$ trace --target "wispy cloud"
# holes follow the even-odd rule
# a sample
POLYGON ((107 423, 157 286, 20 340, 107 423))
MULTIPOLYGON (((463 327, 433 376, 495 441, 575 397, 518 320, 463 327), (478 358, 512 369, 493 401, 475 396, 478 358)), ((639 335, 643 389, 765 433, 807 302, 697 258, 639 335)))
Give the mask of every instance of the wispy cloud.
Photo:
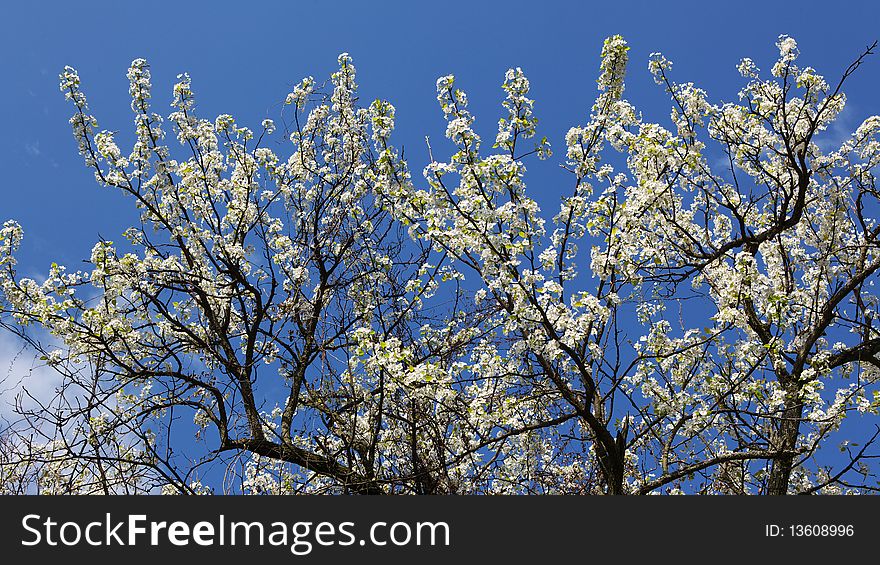
POLYGON ((28 395, 37 401, 44 404, 51 401, 61 383, 61 376, 39 359, 39 355, 14 336, 0 331, 0 418, 10 421, 15 419, 14 407, 18 396, 22 395, 22 402, 25 407, 34 408, 34 401, 28 395), (22 394, 26 389, 27 395, 22 394))
POLYGON ((39 144, 39 140, 34 142, 27 142, 24 144, 24 148, 27 154, 32 157, 38 157, 42 155, 42 151, 40 149, 39 144))

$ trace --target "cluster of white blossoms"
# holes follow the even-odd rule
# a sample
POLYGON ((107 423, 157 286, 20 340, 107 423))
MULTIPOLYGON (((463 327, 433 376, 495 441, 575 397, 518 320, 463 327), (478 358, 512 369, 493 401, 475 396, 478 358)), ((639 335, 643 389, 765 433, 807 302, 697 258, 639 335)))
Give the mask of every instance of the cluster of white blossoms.
MULTIPOLYGON (((51 444, 43 485, 58 485, 76 474, 80 491, 93 491, 95 468, 75 447, 116 450, 113 484, 191 493, 218 492, 198 482, 198 463, 180 473, 171 410, 190 410, 197 437, 209 447, 203 462, 222 459, 239 475, 238 492, 538 493, 837 492, 849 489, 866 453, 853 451, 842 476, 829 471, 837 460, 821 458, 829 438, 852 414, 877 413, 880 370, 880 302, 873 287, 880 264, 876 169, 880 162, 880 117, 870 117, 842 144, 821 139, 843 110, 846 98, 811 67, 798 67, 798 43, 783 35, 768 79, 750 58, 736 67, 745 82, 737 102, 714 104, 704 89, 672 79, 672 61, 652 53, 647 69, 673 102, 667 120, 650 122, 623 97, 630 46, 618 35, 603 44, 596 97, 584 122, 565 133, 564 167, 574 178, 550 224, 526 189, 526 159, 551 157, 522 68, 504 73, 502 113, 492 147, 482 145, 465 93, 450 74, 435 84, 452 154, 430 160, 417 181, 392 143, 396 108, 385 99, 358 106, 355 65, 346 52, 325 86, 307 76, 287 95, 283 118, 288 154, 264 144, 276 134, 276 121, 266 118, 255 132, 224 113, 213 120, 197 117, 191 78, 179 74, 168 118, 183 155, 165 145, 164 118, 153 112, 150 70, 145 60, 134 60, 128 74, 137 141, 127 154, 91 115, 75 69, 61 73, 61 89, 76 108, 70 122, 81 154, 101 184, 116 187, 132 198, 142 217, 123 242, 99 241, 83 272, 53 265, 44 283, 16 274, 15 254, 23 234, 13 221, 0 228, 0 311, 18 324, 47 329, 62 346, 46 352, 46 361, 91 395, 75 444, 51 444), (80 368, 96 367, 91 382, 80 368)), ((847 80, 870 49, 844 73, 847 80)))

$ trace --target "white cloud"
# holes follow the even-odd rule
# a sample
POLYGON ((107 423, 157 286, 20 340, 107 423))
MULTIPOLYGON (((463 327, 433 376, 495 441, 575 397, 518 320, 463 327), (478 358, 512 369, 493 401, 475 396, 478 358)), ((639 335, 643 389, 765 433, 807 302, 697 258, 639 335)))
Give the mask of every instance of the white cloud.
MULTIPOLYGON (((18 338, 10 333, 0 330, 0 417, 8 421, 14 421, 16 416, 13 410, 16 397, 26 389, 29 395, 41 403, 48 403, 56 394, 56 389, 61 383, 61 376, 39 359, 39 355, 18 338)), ((21 399, 25 407, 35 408, 35 403, 25 395, 21 399)))

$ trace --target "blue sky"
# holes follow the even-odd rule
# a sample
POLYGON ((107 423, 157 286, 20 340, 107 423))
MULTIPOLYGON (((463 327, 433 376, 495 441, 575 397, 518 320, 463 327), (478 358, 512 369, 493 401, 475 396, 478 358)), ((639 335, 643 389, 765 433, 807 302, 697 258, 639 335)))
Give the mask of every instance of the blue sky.
MULTIPOLYGON (((446 158, 450 148, 442 142, 445 125, 435 97, 436 77, 451 73, 468 93, 479 133, 491 140, 501 109, 501 84, 506 68, 521 66, 531 82, 540 135, 547 135, 557 153, 549 162, 529 162, 528 187, 541 203, 554 203, 571 188, 570 178, 559 170, 567 128, 584 123, 595 95, 600 51, 604 37, 621 33, 631 45, 627 96, 649 119, 667 123, 670 105, 647 71, 648 54, 659 50, 674 62, 673 77, 680 82, 692 81, 708 91, 711 101, 733 100, 743 81, 734 68, 742 57, 752 57, 762 69, 769 69, 777 53, 773 44, 780 33, 797 38, 803 63, 836 81, 846 66, 880 35, 880 3, 870 2, 789 2, 561 2, 557 1, 335 2, 179 2, 20 2, 4 4, 0 21, 0 118, 6 131, 0 138, 0 221, 16 218, 26 230, 19 264, 22 275, 41 276, 53 260, 78 269, 99 237, 118 240, 123 229, 137 223, 137 212, 119 192, 98 186, 80 158, 68 124, 71 108, 58 89, 58 74, 66 64, 77 68, 100 128, 119 131, 125 140, 133 128, 125 73, 132 59, 146 57, 154 74, 154 110, 167 115, 171 89, 178 73, 191 73, 200 115, 212 119, 219 113, 232 113, 241 124, 257 128, 262 118, 278 118, 285 95, 303 76, 328 77, 340 52, 350 52, 357 67, 362 101, 385 97, 397 108, 396 146, 403 146, 416 178, 428 160, 424 137, 431 136, 435 157, 446 158)), ((880 56, 875 56, 851 79, 846 90, 849 108, 840 120, 841 131, 854 129, 868 115, 879 113, 880 56)), ((0 368, 4 368, 14 347, 0 342, 0 368)))
MULTIPOLYGON (((880 6, 873 2, 799 2, 796 9, 783 2, 562 2, 547 0, 540 2, 317 2, 79 2, 5 3, 0 36, 0 110, 6 133, 0 137, 0 220, 16 218, 27 232, 20 261, 23 271, 43 272, 52 260, 72 266, 87 256, 98 235, 113 239, 136 220, 135 211, 121 195, 96 185, 77 153, 67 120, 71 111, 57 87, 57 75, 65 64, 78 68, 100 127, 128 133, 132 126, 125 73, 132 58, 146 57, 153 68, 156 109, 165 113, 176 74, 190 72, 203 116, 230 113, 255 128, 264 117, 278 117, 281 102, 292 85, 308 74, 323 79, 333 70, 338 52, 350 51, 359 70, 362 97, 367 101, 382 96, 397 107, 396 144, 403 145, 417 175, 427 160, 424 135, 432 136, 434 150, 445 156, 442 135, 445 125, 435 99, 435 78, 452 72, 470 96, 478 127, 490 135, 500 114, 501 83, 505 69, 520 65, 530 79, 542 130, 560 154, 565 130, 584 121, 593 98, 602 39, 610 34, 622 33, 632 46, 627 95, 651 118, 666 120, 670 106, 647 72, 647 55, 659 50, 675 62, 674 77, 702 85, 714 100, 734 98, 741 83, 734 67, 741 57, 750 56, 766 70, 773 63, 775 38, 783 32, 797 38, 804 62, 833 78, 868 44, 879 37, 880 6)), ((849 106, 844 125, 854 127, 870 113, 877 113, 876 92, 880 82, 880 56, 858 73, 848 86, 849 106)), ((570 184, 552 162, 530 165, 530 189, 551 201, 570 184)))

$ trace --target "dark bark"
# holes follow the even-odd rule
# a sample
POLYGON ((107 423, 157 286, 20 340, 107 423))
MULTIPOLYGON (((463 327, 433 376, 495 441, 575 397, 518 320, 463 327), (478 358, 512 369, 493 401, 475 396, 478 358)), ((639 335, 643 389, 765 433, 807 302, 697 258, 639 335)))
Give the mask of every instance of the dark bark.
POLYGON ((782 453, 773 460, 767 483, 766 495, 783 495, 787 494, 791 476, 794 466, 796 454, 795 449, 800 430, 803 408, 803 404, 796 401, 789 401, 784 409, 778 426, 775 449, 782 453))

